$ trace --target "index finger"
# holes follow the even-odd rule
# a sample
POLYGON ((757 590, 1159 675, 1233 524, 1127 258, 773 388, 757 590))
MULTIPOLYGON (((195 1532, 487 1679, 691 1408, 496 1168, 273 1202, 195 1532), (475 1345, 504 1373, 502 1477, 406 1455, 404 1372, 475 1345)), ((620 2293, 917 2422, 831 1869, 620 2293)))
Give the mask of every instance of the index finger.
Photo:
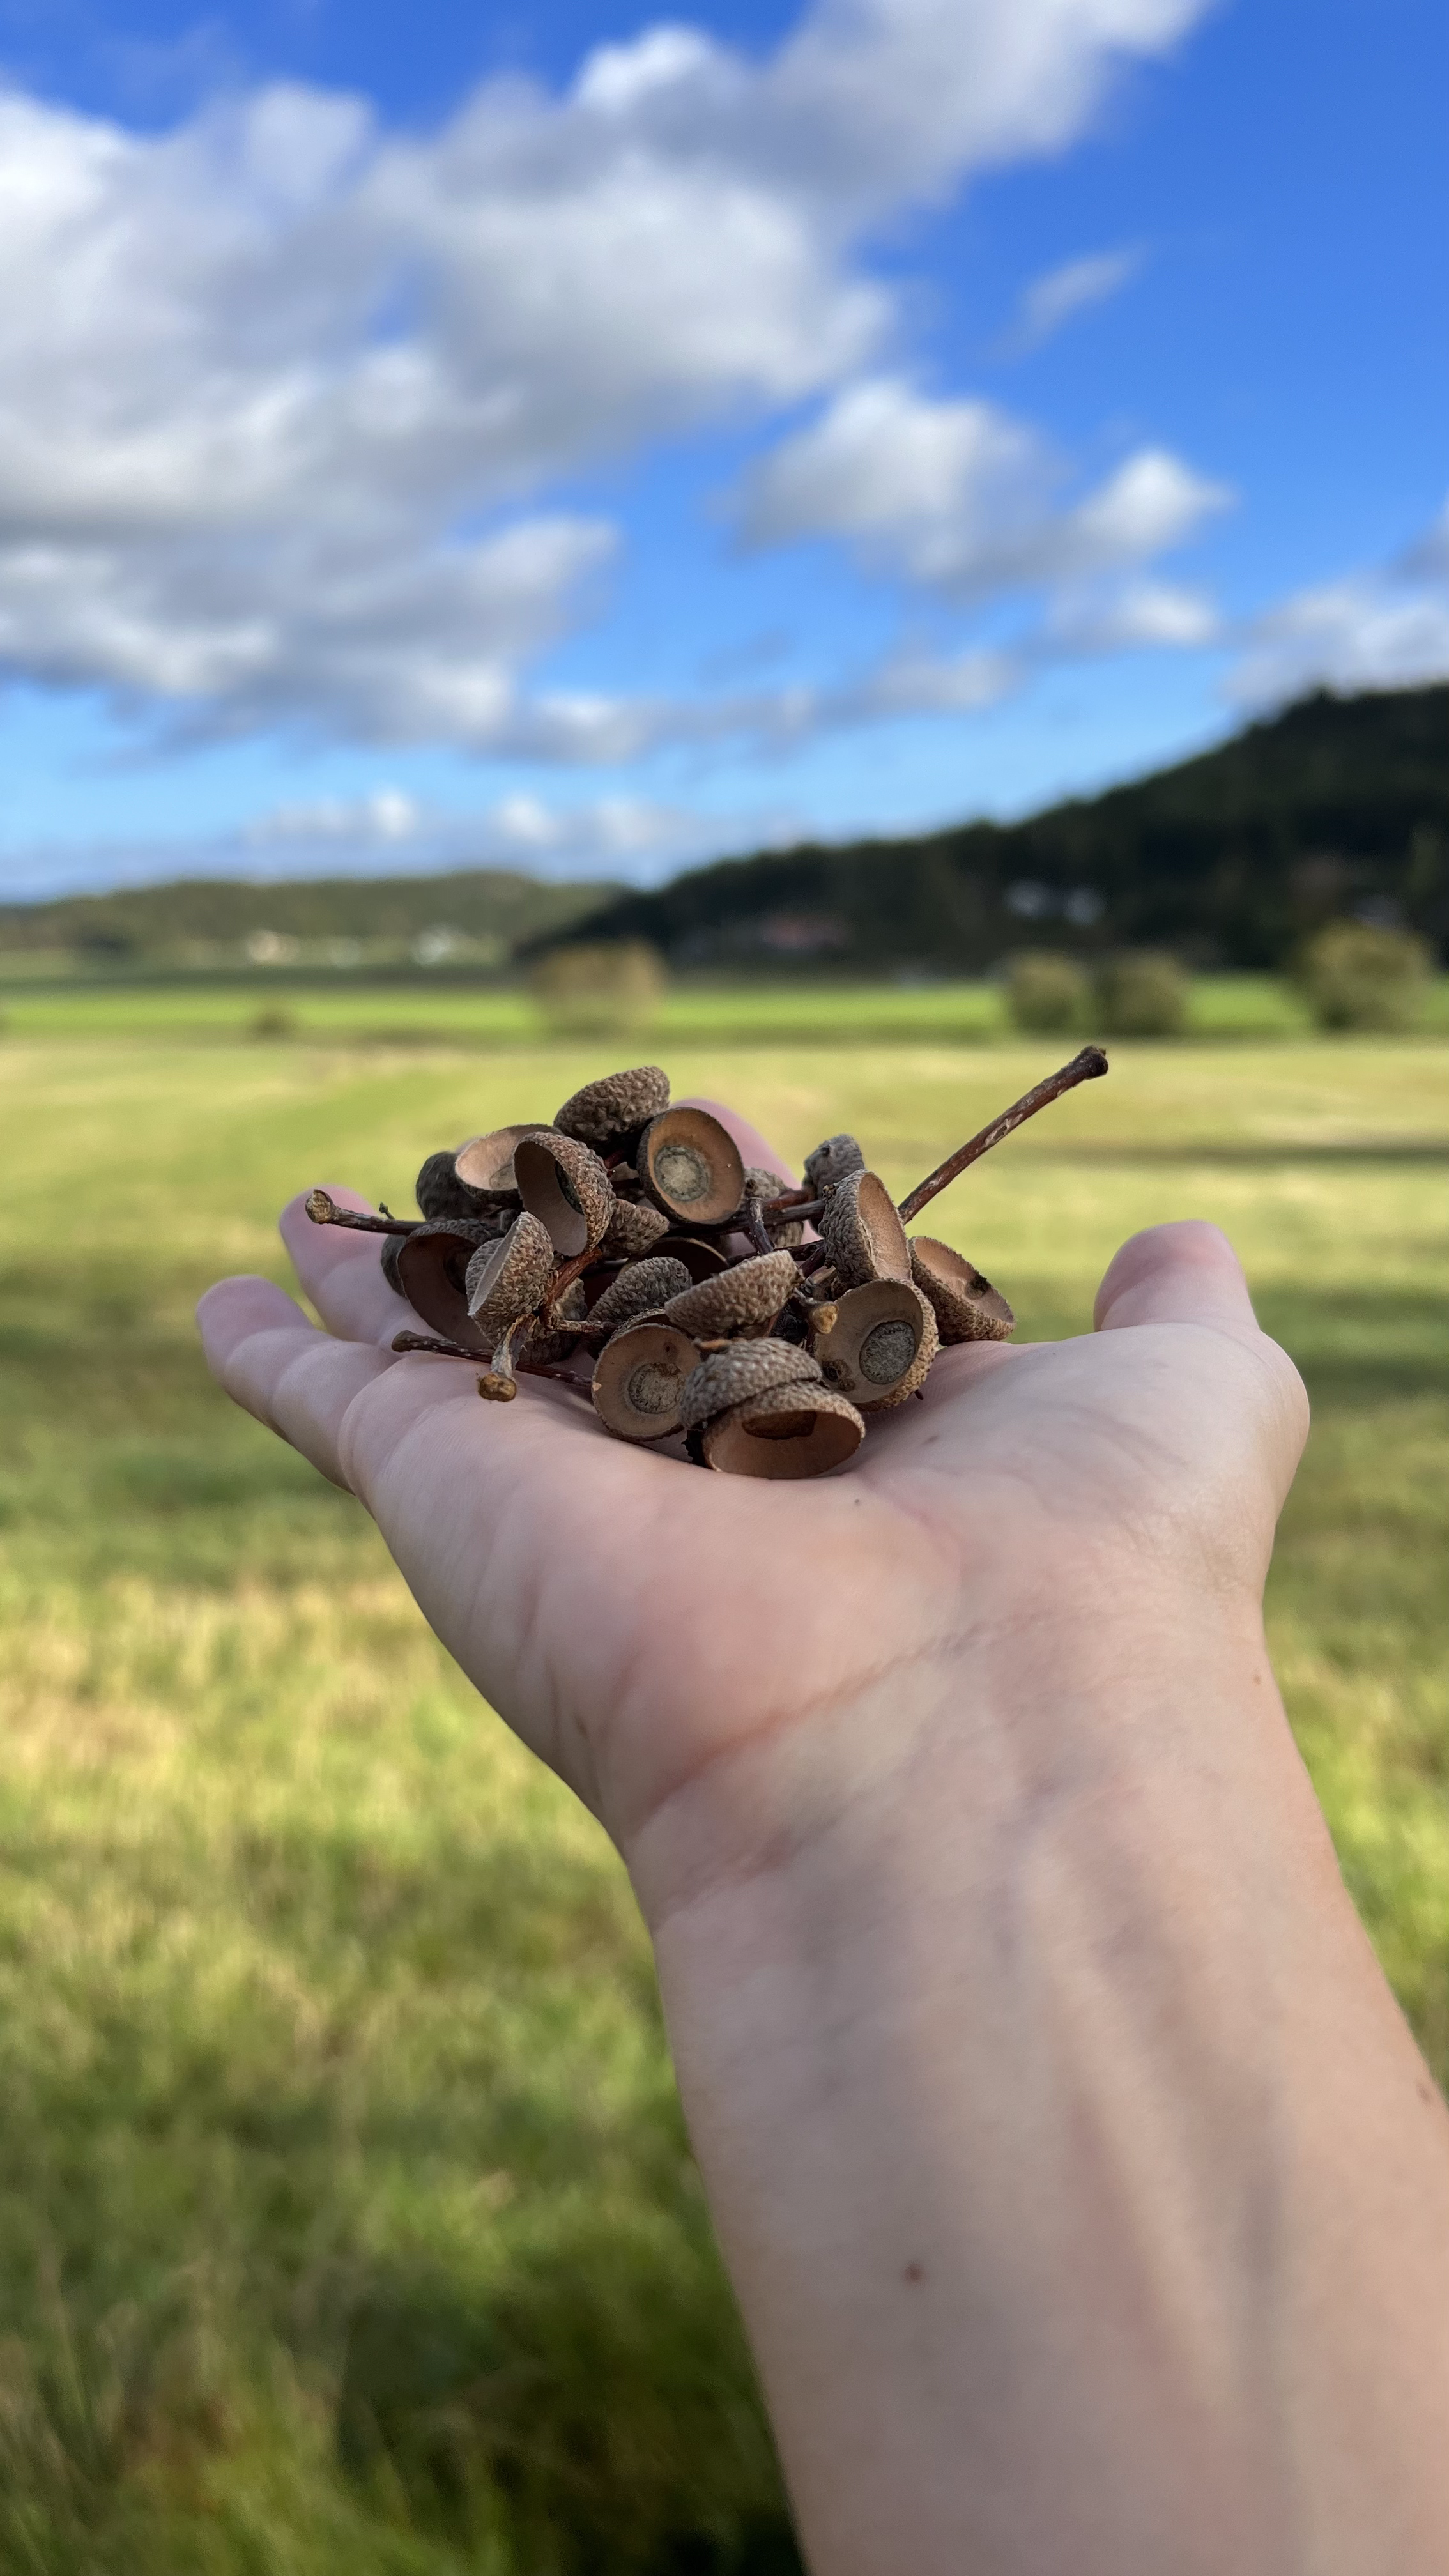
MULTIPOLYGON (((279 1219, 279 1230, 303 1288, 331 1333, 344 1340, 390 1346, 394 1334, 417 1320, 407 1302, 392 1290, 381 1269, 382 1237, 313 1222, 306 1213, 308 1193, 300 1193, 286 1204, 279 1219)), ((373 1214, 369 1201, 351 1188, 328 1184, 328 1195, 341 1207, 373 1214)))

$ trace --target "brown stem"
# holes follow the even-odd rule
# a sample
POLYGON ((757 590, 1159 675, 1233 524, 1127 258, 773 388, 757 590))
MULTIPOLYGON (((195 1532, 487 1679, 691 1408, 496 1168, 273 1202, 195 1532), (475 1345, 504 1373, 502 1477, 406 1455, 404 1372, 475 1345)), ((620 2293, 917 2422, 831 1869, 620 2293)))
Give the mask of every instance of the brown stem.
POLYGON ((432 1337, 405 1330, 395 1336, 390 1346, 394 1353, 423 1353, 477 1361, 479 1353, 476 1349, 470 1350, 443 1337, 432 1337))
POLYGON ((1068 1064, 1046 1078, 962 1146, 916 1186, 898 1206, 902 1221, 909 1222, 965 1169, 1045 1107, 1083 1081, 1107 1074, 1109 1061, 1101 1049, 1093 1045, 1086 1047, 1068 1064))
POLYGON ((755 1190, 746 1190, 740 1213, 742 1223, 739 1229, 745 1233, 758 1254, 771 1254, 775 1248, 764 1221, 761 1198, 755 1190))
POLYGON ((319 1188, 309 1194, 305 1204, 306 1213, 312 1222, 319 1225, 332 1225, 371 1234, 405 1238, 418 1230, 422 1220, 409 1221, 347 1209, 338 1205, 326 1190, 319 1188))
POLYGON ((600 1259, 598 1247, 593 1245, 579 1255, 560 1265, 551 1278, 541 1304, 541 1311, 546 1328, 563 1331, 575 1329, 568 1319, 555 1316, 555 1310, 559 1301, 575 1281, 600 1259))

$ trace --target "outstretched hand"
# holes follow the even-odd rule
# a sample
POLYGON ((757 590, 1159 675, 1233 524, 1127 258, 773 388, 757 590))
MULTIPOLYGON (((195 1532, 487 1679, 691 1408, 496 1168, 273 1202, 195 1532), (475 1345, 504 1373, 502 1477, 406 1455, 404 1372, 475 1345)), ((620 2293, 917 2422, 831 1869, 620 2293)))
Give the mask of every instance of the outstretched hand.
MULTIPOLYGON (((972 1639, 1032 1620, 1098 1586, 1113 1605, 1138 1577, 1220 1594, 1228 1618, 1256 1605, 1278 1510, 1301 1449, 1307 1411, 1296 1372, 1256 1325, 1239 1265, 1222 1235, 1205 1224, 1166 1225, 1133 1238, 1113 1260, 1099 1294, 1094 1335, 1031 1348, 986 1344, 943 1351, 921 1398, 877 1423, 853 1466, 826 1479, 784 1485, 700 1472, 680 1455, 610 1439, 572 1391, 535 1380, 508 1407, 480 1403, 472 1364, 390 1352, 405 1310, 383 1279, 377 1238, 311 1225, 299 1196, 284 1210, 280 1229, 323 1330, 271 1281, 234 1277, 208 1291, 199 1313, 208 1361, 227 1391, 369 1509, 430 1623, 484 1696, 597 1814, 633 1866, 649 1824, 707 1779, 744 1841, 777 1827, 776 1794, 756 1795, 757 1755, 807 1803, 848 1801, 854 1786, 825 1745, 830 1710, 879 1700, 900 1719, 902 1678, 959 1658, 972 1639)), ((742 1120, 719 1111, 755 1159, 776 1161, 742 1120)))

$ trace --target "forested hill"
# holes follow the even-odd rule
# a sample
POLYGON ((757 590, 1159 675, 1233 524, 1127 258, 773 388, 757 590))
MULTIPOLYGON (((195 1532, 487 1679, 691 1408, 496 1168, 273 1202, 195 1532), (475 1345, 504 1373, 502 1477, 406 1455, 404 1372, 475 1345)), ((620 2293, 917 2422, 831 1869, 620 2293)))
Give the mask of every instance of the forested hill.
POLYGON ((655 893, 624 895, 590 923, 590 937, 647 937, 679 965, 799 964, 976 971, 1025 944, 1088 951, 1125 946, 1167 946, 1198 965, 1275 966, 1322 919, 1345 913, 1416 927, 1442 950, 1449 935, 1449 685, 1344 698, 1318 693, 1200 757, 1090 800, 1071 800, 1018 825, 968 824, 919 837, 767 854, 697 870, 655 893))

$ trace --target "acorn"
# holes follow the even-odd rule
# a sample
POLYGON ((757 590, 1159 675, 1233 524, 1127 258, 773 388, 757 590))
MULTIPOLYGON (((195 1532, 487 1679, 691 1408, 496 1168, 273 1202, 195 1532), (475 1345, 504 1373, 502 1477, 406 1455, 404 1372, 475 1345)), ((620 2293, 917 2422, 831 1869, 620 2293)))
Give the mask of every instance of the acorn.
POLYGON ((838 1300, 811 1318, 810 1346, 819 1362, 825 1382, 865 1412, 903 1403, 923 1382, 940 1345, 935 1316, 925 1296, 910 1281, 874 1280, 845 1290, 838 1300))
POLYGON ((705 1464, 716 1471, 780 1480, 817 1476, 845 1463, 860 1445, 867 1427, 860 1413, 844 1396, 825 1385, 801 1383, 770 1387, 705 1424, 699 1443, 705 1464))
POLYGON ((668 1076, 660 1067, 646 1065, 599 1078, 572 1094, 556 1114, 552 1125, 560 1132, 599 1150, 609 1148, 665 1111, 669 1107, 670 1087, 668 1076))
POLYGON ((414 1185, 415 1199, 424 1219, 483 1216, 499 1205, 499 1194, 472 1187, 458 1176, 454 1152, 441 1150, 430 1155, 421 1167, 414 1185))
POLYGON ((1016 1319, 1007 1301, 964 1256, 936 1238, 910 1237, 913 1280, 934 1309, 942 1344, 951 1345, 972 1341, 1009 1339, 1016 1319))
POLYGON ((686 1429, 703 1423, 773 1386, 822 1381, 819 1365, 809 1352, 780 1340, 743 1340, 702 1358, 691 1372, 681 1398, 680 1418, 686 1429))
POLYGON ((458 1148, 453 1160, 456 1178, 471 1189, 487 1193, 495 1198, 511 1195, 517 1201, 517 1186, 513 1159, 517 1144, 524 1138, 540 1132, 541 1122, 505 1126, 471 1138, 458 1148))
POLYGON ((681 1428, 680 1402, 686 1381, 695 1370, 698 1355, 690 1338, 659 1319, 626 1324, 606 1345, 595 1364, 591 1392, 600 1419, 613 1435, 648 1443, 664 1438, 681 1428))
POLYGON ((616 1194, 608 1227, 599 1247, 601 1257, 635 1259, 649 1252, 669 1229, 669 1218, 650 1201, 626 1201, 616 1194))
POLYGON ((691 1293, 689 1275, 682 1262, 669 1258, 649 1258, 629 1264, 613 1278, 590 1311, 588 1319, 591 1324, 618 1327, 643 1314, 663 1310, 680 1292, 691 1293))
POLYGON ((858 1285, 869 1279, 911 1279, 910 1248, 896 1207, 882 1180, 872 1172, 862 1171, 846 1176, 834 1186, 818 1223, 827 1258, 844 1286, 858 1285))
POLYGON ((679 1226, 710 1227, 725 1224, 739 1210, 744 1188, 744 1164, 738 1148, 721 1123, 705 1111, 681 1107, 668 1110, 651 1121, 640 1140, 635 1166, 647 1193, 679 1226))
POLYGON ((484 1352, 489 1346, 470 1317, 466 1282, 469 1265, 479 1246, 494 1247, 495 1229, 484 1221, 461 1218, 427 1220, 406 1238, 393 1238, 399 1245, 397 1268, 402 1292, 417 1314, 436 1331, 469 1351, 484 1352))
POLYGON ((804 1179, 815 1196, 827 1195, 842 1181, 866 1169, 866 1159, 856 1137, 843 1132, 826 1139, 807 1156, 804 1166, 804 1179))
MULTIPOLYGON (((789 1192, 793 1185, 781 1175, 763 1167, 747 1167, 745 1171, 742 1196, 753 1194, 766 1203, 789 1192)), ((769 1228, 774 1244, 783 1247, 803 1242, 805 1229, 803 1220, 792 1218, 785 1222, 774 1221, 769 1228)))
POLYGON ((465 1287, 470 1317, 489 1348, 519 1316, 533 1314, 544 1296, 556 1266, 553 1243, 545 1225, 533 1214, 523 1210, 500 1241, 480 1247, 466 1266, 465 1287))
POLYGON ((519 1138, 514 1155, 515 1177, 525 1208, 544 1223, 559 1259, 573 1260, 599 1245, 608 1229, 616 1202, 605 1166, 586 1144, 548 1129, 536 1129, 519 1138))
POLYGON ((735 1264, 694 1285, 681 1284, 678 1293, 672 1293, 664 1310, 670 1322, 699 1339, 767 1329, 798 1286, 798 1268, 787 1251, 776 1251, 735 1264))

